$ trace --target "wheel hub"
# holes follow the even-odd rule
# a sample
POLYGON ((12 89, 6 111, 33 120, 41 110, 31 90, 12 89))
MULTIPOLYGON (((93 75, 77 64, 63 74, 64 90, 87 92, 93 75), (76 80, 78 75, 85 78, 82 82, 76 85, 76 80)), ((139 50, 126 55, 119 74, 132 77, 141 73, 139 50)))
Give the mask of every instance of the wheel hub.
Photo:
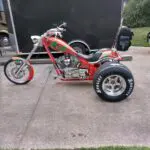
POLYGON ((18 68, 13 68, 11 71, 12 75, 17 79, 21 79, 25 74, 24 71, 20 71, 18 75, 16 75, 16 72, 18 68))
POLYGON ((105 93, 110 96, 118 96, 122 94, 125 90, 126 88, 126 84, 125 80, 122 76, 116 75, 110 75, 112 76, 108 76, 107 79, 106 77, 102 84, 102 88, 105 93))
POLYGON ((115 83, 114 79, 113 81, 112 79, 111 84, 114 85, 115 83))

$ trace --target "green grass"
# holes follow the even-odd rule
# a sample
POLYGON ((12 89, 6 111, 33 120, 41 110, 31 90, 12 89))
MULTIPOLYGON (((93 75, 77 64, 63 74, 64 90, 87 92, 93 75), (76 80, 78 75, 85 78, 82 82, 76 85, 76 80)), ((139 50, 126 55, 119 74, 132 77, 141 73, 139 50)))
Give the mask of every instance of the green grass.
POLYGON ((134 36, 132 41, 132 45, 135 46, 139 46, 150 47, 150 44, 148 43, 147 42, 147 33, 150 32, 150 27, 145 27, 141 28, 133 28, 132 31, 134 32, 134 36))
POLYGON ((150 148, 144 147, 102 147, 100 148, 90 148, 88 149, 84 148, 78 150, 150 150, 150 148))
MULTIPOLYGON (((146 147, 136 147, 122 146, 116 146, 112 147, 114 146, 108 146, 110 147, 106 147, 94 148, 87 148, 73 149, 76 150, 150 150, 150 148, 146 147)), ((44 149, 47 150, 71 150, 69 149, 44 149)), ((45 150, 43 149, 38 149, 41 150, 45 150)))
MULTIPOLYGON (((150 148, 146 147, 140 147, 136 146, 138 147, 123 146, 113 146, 115 147, 111 146, 109 146, 107 147, 93 148, 85 148, 73 149, 76 150, 150 150, 150 148)), ((37 150, 71 150, 69 149, 36 149, 37 150)), ((19 150, 19 149, 1 149, 0 147, 0 150, 19 150)), ((24 150, 25 149, 21 149, 20 150, 24 150)), ((35 150, 35 149, 31 149, 31 150, 35 150)))

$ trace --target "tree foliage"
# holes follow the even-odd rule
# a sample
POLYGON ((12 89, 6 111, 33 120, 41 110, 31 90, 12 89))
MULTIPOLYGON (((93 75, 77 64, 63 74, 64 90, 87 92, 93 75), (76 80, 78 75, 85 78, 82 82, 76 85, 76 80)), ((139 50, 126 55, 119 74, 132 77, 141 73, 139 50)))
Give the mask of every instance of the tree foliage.
POLYGON ((123 13, 124 21, 124 25, 132 27, 146 27, 150 26, 150 0, 129 0, 129 1, 125 8, 123 13))

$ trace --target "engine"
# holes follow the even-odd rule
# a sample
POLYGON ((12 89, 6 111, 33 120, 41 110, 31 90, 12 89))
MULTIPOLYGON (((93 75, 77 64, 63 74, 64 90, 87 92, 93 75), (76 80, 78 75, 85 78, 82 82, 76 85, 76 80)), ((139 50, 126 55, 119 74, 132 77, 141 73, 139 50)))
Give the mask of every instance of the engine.
POLYGON ((63 72, 64 74, 64 78, 70 79, 74 78, 78 78, 83 79, 87 78, 88 74, 88 69, 81 69, 80 67, 80 63, 78 59, 74 56, 70 56, 64 55, 66 56, 61 56, 57 59, 57 63, 59 67, 63 72))

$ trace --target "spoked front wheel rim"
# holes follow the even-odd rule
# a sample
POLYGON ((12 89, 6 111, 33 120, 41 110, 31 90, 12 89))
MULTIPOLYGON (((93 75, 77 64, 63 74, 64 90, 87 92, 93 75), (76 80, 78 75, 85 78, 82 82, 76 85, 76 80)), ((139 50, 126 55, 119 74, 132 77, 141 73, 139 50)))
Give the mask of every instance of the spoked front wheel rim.
POLYGON ((111 76, 107 76, 104 80, 102 84, 102 88, 105 93, 110 96, 118 96, 124 93, 124 92, 126 88, 127 87, 126 82, 124 78, 125 77, 123 77, 119 75, 109 75, 111 76))
POLYGON ((6 71, 5 69, 7 77, 12 81, 16 83, 21 84, 29 80, 30 74, 30 68, 28 64, 25 64, 23 68, 22 68, 20 72, 19 71, 17 75, 16 73, 23 63, 23 61, 21 60, 16 60, 16 61, 14 60, 7 64, 6 71))

